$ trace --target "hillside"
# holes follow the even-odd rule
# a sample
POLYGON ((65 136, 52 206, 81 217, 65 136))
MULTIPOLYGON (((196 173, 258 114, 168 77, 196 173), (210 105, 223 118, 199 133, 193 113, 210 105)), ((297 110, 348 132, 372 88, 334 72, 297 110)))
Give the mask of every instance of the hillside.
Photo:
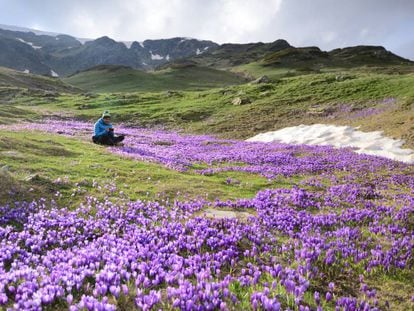
POLYGON ((14 70, 8 68, 0 67, 0 88, 21 88, 33 90, 38 90, 58 92, 67 93, 75 93, 80 91, 80 90, 70 85, 63 82, 59 79, 55 78, 27 73, 22 72, 14 70))
POLYGON ((190 58, 188 59, 200 65, 218 68, 225 68, 231 71, 243 73, 248 76, 257 77, 261 75, 267 75, 272 78, 323 72, 336 71, 347 69, 366 67, 389 67, 398 66, 411 68, 414 64, 414 62, 396 55, 380 46, 358 46, 332 50, 331 52, 323 51, 317 47, 293 47, 283 40, 278 40, 271 44, 232 45, 222 46, 212 52, 190 58))
MULTIPOLYGON (((248 138, 262 132, 277 130, 289 126, 320 123, 355 126, 367 131, 383 130, 387 136, 407 140, 407 146, 414 146, 414 137, 412 125, 414 118, 414 68, 397 66, 386 68, 364 68, 322 73, 310 73, 289 77, 281 77, 268 83, 247 83, 209 89, 193 81, 200 68, 192 67, 181 69, 165 69, 155 73, 147 73, 120 67, 105 67, 83 72, 68 79, 79 79, 78 83, 104 93, 96 94, 63 95, 52 98, 45 104, 32 106, 36 103, 41 103, 42 99, 33 95, 29 103, 28 98, 14 98, 11 104, 38 112, 45 111, 49 114, 64 114, 92 122, 105 108, 113 111, 116 120, 150 127, 161 125, 168 128, 184 130, 191 132, 216 134, 228 138, 248 138), (148 91, 117 93, 122 89, 131 91, 140 88, 148 91), (188 89, 168 92, 174 88, 184 87, 188 89), (202 86, 204 91, 194 91, 202 86), (188 70, 196 70, 191 76, 188 70), (109 92, 110 88, 118 92, 109 92)), ((217 82, 216 86, 223 85, 223 81, 217 82)), ((220 72, 212 71, 213 77, 220 72)))
POLYGON ((230 72, 209 68, 190 65, 181 66, 172 66, 164 67, 164 69, 151 72, 147 72, 133 69, 129 67, 104 65, 92 68, 75 74, 62 80, 65 82, 88 91, 99 92, 125 92, 148 91, 177 90, 200 90, 244 83, 247 81, 239 75, 230 72))

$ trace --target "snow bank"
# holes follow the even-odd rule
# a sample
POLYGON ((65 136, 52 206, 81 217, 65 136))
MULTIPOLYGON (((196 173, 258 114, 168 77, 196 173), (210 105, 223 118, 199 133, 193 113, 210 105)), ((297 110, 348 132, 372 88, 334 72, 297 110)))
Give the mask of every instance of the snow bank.
POLYGON ((353 147, 357 153, 380 156, 395 160, 401 161, 409 163, 414 163, 414 151, 410 149, 402 149, 404 141, 390 138, 383 136, 381 131, 367 132, 360 131, 356 128, 348 126, 340 126, 321 124, 316 124, 312 125, 302 125, 284 128, 277 131, 262 133, 246 140, 252 142, 280 142, 290 144, 325 145, 330 145, 336 147, 353 147))

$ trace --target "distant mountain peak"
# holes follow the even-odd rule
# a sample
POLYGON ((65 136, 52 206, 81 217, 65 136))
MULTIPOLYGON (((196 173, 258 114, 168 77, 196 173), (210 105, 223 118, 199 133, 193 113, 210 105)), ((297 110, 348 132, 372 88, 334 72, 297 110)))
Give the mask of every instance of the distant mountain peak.
POLYGON ((388 51, 384 47, 372 46, 360 46, 337 49, 328 52, 322 51, 317 47, 308 47, 298 48, 291 46, 285 39, 278 39, 269 43, 258 42, 248 43, 228 43, 220 45, 212 41, 185 37, 176 37, 164 39, 148 39, 144 41, 117 41, 107 36, 103 36, 95 39, 82 39, 63 34, 47 32, 14 26, 0 25, 0 65, 22 71, 53 76, 66 76, 95 66, 104 65, 126 66, 135 69, 151 70, 170 62, 180 67, 197 65, 205 67, 214 67, 220 69, 225 69, 253 62, 257 62, 264 66, 281 66, 294 64, 306 67, 315 65, 328 66, 335 64, 357 65, 370 64, 397 64, 410 62, 388 51), (178 60, 186 60, 182 63, 177 63, 178 60))

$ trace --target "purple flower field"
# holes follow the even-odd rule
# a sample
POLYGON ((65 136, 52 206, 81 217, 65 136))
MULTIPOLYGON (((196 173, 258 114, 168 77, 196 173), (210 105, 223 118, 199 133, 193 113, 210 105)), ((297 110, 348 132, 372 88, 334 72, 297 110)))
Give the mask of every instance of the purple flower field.
MULTIPOLYGON (((111 152, 138 160, 158 163, 175 170, 207 175, 230 171, 239 171, 261 175, 269 179, 301 175, 303 181, 289 189, 263 189, 254 198, 211 202, 200 199, 191 201, 130 201, 126 199, 100 201, 90 196, 79 206, 60 206, 42 199, 32 202, 18 202, 0 207, 0 305, 6 310, 114 310, 118 309, 163 310, 384 310, 397 308, 396 302, 388 302, 375 285, 375 279, 396 278, 412 273, 414 261, 414 166, 377 157, 356 154, 351 150, 325 147, 256 143, 218 139, 210 136, 183 135, 171 132, 122 127, 118 131, 127 134, 124 147, 108 148, 111 152), (208 208, 248 212, 252 215, 246 220, 232 218, 216 219, 203 217, 203 209, 208 208)), ((42 124, 22 124, 4 127, 9 130, 36 130, 70 136, 81 132, 81 139, 90 138, 89 125, 79 122, 50 121, 42 124)), ((404 303, 413 305, 414 293, 407 293, 404 303)))

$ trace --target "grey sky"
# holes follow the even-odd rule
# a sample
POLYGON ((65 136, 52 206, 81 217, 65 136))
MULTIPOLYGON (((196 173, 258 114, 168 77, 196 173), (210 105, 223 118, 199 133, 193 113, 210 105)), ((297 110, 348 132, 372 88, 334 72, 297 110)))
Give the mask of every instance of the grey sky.
POLYGON ((229 42, 251 42, 262 41, 266 42, 281 38, 288 40, 292 45, 299 46, 315 45, 327 50, 335 48, 360 44, 381 45, 400 55, 414 59, 414 0, 225 0, 50 0, 0 0, 0 24, 7 24, 69 34, 79 37, 94 38, 107 35, 115 39, 128 41, 181 36, 212 40, 220 43, 229 42))

